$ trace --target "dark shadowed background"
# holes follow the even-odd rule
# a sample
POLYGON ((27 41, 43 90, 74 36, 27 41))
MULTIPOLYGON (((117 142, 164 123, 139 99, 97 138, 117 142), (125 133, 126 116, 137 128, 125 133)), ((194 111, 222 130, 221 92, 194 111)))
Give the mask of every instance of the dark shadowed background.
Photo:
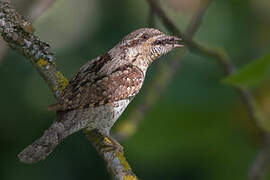
MULTIPOLYGON (((169 180, 235 180, 246 179, 248 169, 256 154, 261 144, 261 134, 249 118, 239 96, 232 88, 221 83, 222 71, 215 60, 188 53, 181 60, 181 67, 173 79, 167 90, 161 97, 140 125, 138 132, 124 143, 125 153, 134 171, 142 179, 169 180)), ((42 134, 55 118, 55 113, 47 110, 47 106, 54 103, 54 98, 39 75, 25 59, 10 49, 7 54, 0 62, 0 180, 49 180, 110 179, 102 160, 81 132, 67 138, 46 160, 34 165, 26 165, 19 162, 17 155, 21 150, 42 134)), ((127 34, 135 29, 147 26, 148 10, 148 4, 143 0, 117 0, 113 1, 103 0, 59 0, 34 23, 37 35, 43 40, 48 41, 51 45, 56 55, 59 67, 69 79, 87 61, 106 52, 127 34)), ((194 39, 211 47, 225 47, 228 51, 237 67, 242 66, 266 53, 270 47, 270 0, 248 0, 244 1, 228 0, 217 0, 212 3, 205 16, 203 24, 194 39)), ((179 27, 184 30, 195 10, 199 0, 163 0, 161 5, 179 27)), ((159 60, 152 65, 147 75, 147 79, 141 92, 122 116, 121 120, 127 119, 135 104, 140 102, 153 76, 158 76, 157 65, 166 63, 176 58, 177 49, 159 60)), ((252 89, 260 98, 265 97, 270 88, 267 79, 264 83, 252 89)), ((22 12, 24 5, 33 1, 28 0, 17 8, 22 12)), ((166 32, 162 26, 157 27, 166 32)))

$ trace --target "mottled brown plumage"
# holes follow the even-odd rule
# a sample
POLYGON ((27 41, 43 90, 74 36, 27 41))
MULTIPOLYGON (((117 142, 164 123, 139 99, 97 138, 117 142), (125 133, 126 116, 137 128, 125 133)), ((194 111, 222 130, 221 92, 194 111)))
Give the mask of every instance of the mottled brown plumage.
MULTIPOLYGON (((73 109, 94 107, 102 105, 129 98, 136 95, 139 91, 143 83, 144 78, 144 74, 138 67, 131 65, 125 65, 114 70, 111 74, 105 76, 97 77, 91 79, 79 76, 75 79, 71 81, 67 88, 63 91, 63 97, 57 110, 65 111, 73 109)), ((109 57, 108 55, 104 57, 109 57)))
POLYGON ((68 85, 63 91, 61 100, 55 105, 49 107, 49 109, 54 110, 58 112, 58 120, 53 123, 49 129, 45 131, 44 135, 23 151, 19 155, 20 160, 27 163, 37 162, 43 159, 67 136, 84 128, 89 130, 96 129, 102 133, 109 135, 110 129, 134 97, 140 90, 144 81, 147 69, 152 62, 162 55, 166 54, 174 48, 183 46, 178 44, 179 38, 172 36, 168 36, 156 29, 143 28, 135 31, 129 34, 109 51, 103 55, 98 57, 82 66, 78 72, 72 79, 68 85))

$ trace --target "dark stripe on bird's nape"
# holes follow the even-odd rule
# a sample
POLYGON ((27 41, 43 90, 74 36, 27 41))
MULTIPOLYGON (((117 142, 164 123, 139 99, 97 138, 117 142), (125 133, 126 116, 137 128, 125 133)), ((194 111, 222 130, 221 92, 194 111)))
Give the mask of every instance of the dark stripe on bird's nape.
POLYGON ((97 73, 106 63, 111 61, 112 59, 110 55, 108 54, 110 53, 105 53, 102 57, 101 55, 101 59, 98 61, 94 62, 93 66, 90 71, 93 72, 97 73))

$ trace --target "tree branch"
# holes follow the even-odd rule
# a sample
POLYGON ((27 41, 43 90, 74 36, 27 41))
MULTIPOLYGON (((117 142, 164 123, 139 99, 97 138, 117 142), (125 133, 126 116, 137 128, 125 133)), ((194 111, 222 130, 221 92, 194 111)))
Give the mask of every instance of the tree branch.
MULTIPOLYGON (((56 64, 56 60, 47 43, 40 40, 34 34, 34 30, 30 22, 26 21, 15 9, 11 7, 9 1, 0 1, 0 32, 3 39, 7 42, 8 46, 15 50, 25 57, 34 67, 38 71, 45 81, 54 95, 57 100, 61 99, 61 93, 68 83, 68 81, 61 72, 57 69, 56 64)), ((123 152, 117 149, 113 148, 109 149, 104 147, 113 147, 113 140, 105 135, 101 134, 95 130, 91 131, 85 130, 86 135, 90 140, 93 146, 97 149, 98 153, 102 156, 106 164, 108 169, 113 175, 117 179, 136 180, 137 178, 132 171, 129 165, 124 156, 123 152)))
POLYGON ((45 42, 39 40, 37 36, 33 35, 34 31, 33 27, 30 22, 27 21, 18 13, 11 7, 8 1, 0 1, 0 32, 2 37, 8 44, 11 48, 15 50, 21 54, 29 60, 40 74, 48 85, 51 90, 56 98, 60 98, 60 94, 67 84, 68 82, 61 72, 57 70, 55 58, 53 54, 50 49, 50 46, 45 42))
POLYGON ((191 21, 188 26, 185 32, 185 35, 190 38, 192 38, 200 27, 202 23, 203 19, 204 16, 207 10, 211 3, 211 0, 201 0, 199 7, 199 8, 195 14, 192 18, 191 21))
MULTIPOLYGON (((33 22, 34 21, 43 14, 43 12, 47 10, 48 8, 52 6, 52 4, 56 1, 54 0, 45 0, 47 1, 42 0, 38 0, 33 3, 27 3, 25 6, 25 3, 23 2, 21 3, 24 3, 24 5, 23 7, 26 12, 25 15, 25 17, 33 22)), ((5 56, 7 48, 9 47, 4 44, 4 39, 3 41, 1 37, 0 42, 0 64, 2 61, 4 56, 5 56)))
POLYGON ((123 152, 117 148, 118 147, 114 145, 115 140, 108 136, 102 134, 96 130, 92 130, 92 131, 85 130, 84 132, 89 140, 104 160, 108 170, 113 174, 115 179, 120 180, 138 180, 138 179, 134 173, 133 173, 131 168, 125 157, 123 152))

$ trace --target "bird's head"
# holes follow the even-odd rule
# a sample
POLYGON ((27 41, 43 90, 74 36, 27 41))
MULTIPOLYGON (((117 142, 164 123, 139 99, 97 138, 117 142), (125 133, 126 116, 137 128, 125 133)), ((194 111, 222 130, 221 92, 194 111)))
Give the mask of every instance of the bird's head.
POLYGON ((116 60, 115 64, 120 64, 124 62, 120 60, 124 60, 125 63, 130 63, 140 68, 144 73, 152 62, 161 56, 166 54, 176 47, 183 47, 183 44, 179 44, 180 38, 174 36, 170 36, 156 29, 152 28, 142 28, 132 32, 126 36, 115 46, 107 53, 115 60, 116 60))
POLYGON ((181 47, 184 45, 180 44, 179 45, 180 38, 173 36, 171 36, 167 35, 160 31, 156 29, 150 28, 143 28, 134 31, 127 35, 119 44, 121 48, 125 49, 131 61, 134 61, 139 58, 141 62, 142 61, 147 61, 148 66, 153 61, 159 57, 166 54, 176 47, 181 47))

